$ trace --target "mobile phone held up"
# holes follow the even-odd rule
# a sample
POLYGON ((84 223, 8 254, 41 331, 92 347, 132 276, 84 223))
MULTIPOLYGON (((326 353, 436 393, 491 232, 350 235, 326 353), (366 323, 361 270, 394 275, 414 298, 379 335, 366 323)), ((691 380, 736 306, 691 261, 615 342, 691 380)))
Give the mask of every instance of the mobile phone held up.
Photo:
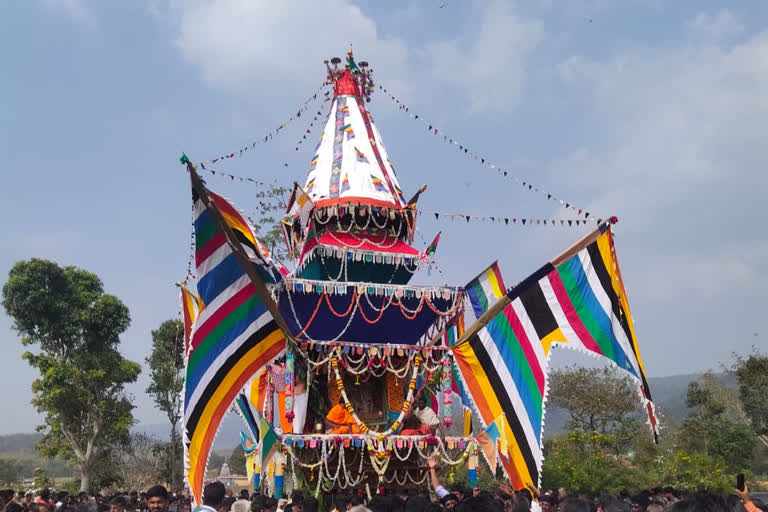
POLYGON ((745 479, 744 474, 740 473, 736 475, 736 488, 740 491, 744 491, 745 489, 745 479))

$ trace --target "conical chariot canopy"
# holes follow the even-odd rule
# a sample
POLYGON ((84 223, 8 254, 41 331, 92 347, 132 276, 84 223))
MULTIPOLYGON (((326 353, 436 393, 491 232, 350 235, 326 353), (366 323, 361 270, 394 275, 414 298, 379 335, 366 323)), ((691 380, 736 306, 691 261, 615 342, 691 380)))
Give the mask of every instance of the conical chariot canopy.
POLYGON ((407 204, 397 180, 393 166, 371 115, 366 108, 366 101, 372 89, 371 71, 363 61, 359 66, 354 62, 351 50, 347 54, 346 66, 342 69, 337 66, 342 61, 336 57, 332 61, 334 68, 328 67, 328 80, 334 87, 333 100, 325 127, 318 141, 310 166, 304 189, 317 206, 326 206, 336 204, 358 204, 400 209, 407 204))

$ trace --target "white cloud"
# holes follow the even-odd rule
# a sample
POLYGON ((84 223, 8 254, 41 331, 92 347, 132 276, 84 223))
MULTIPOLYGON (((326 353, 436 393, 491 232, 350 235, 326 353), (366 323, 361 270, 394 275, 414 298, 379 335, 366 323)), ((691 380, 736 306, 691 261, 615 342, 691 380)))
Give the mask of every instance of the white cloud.
MULTIPOLYGON (((369 61, 376 70, 375 77, 385 77, 386 85, 407 101, 412 91, 409 86, 417 76, 450 86, 455 95, 470 99, 470 109, 474 111, 500 111, 519 103, 525 81, 524 60, 541 38, 541 24, 521 18, 507 2, 499 1, 478 9, 481 19, 480 26, 466 29, 469 35, 446 41, 435 41, 416 47, 401 39, 381 33, 375 22, 350 0, 330 0, 326 3, 307 0, 285 0, 277 3, 264 0, 202 0, 194 3, 170 2, 180 18, 180 32, 176 43, 183 56, 198 68, 208 83, 231 90, 249 91, 264 90, 265 81, 272 85, 282 82, 282 88, 300 85, 305 89, 320 81, 323 73, 322 61, 332 56, 342 56, 351 43, 356 55, 369 61)), ((402 12, 412 14, 420 11, 416 4, 412 4, 402 12)))
POLYGON ((49 9, 58 11, 59 10, 63 11, 75 21, 84 25, 92 26, 96 24, 96 19, 92 12, 86 7, 83 0, 42 0, 43 6, 49 9))
POLYGON ((768 30, 730 49, 708 46, 677 48, 641 49, 603 61, 595 61, 579 56, 568 58, 557 67, 568 86, 585 85, 589 92, 595 116, 601 125, 612 128, 603 133, 603 137, 580 149, 554 165, 555 173, 573 181, 577 173, 568 173, 575 163, 588 172, 578 175, 578 180, 594 183, 622 183, 643 188, 653 187, 674 188, 736 180, 755 180, 766 184, 766 174, 759 171, 768 165, 763 134, 768 133, 768 98, 763 92, 768 89, 768 30))
POLYGON ((666 305, 674 304, 679 306, 683 300, 689 305, 705 303, 711 301, 744 300, 742 293, 745 289, 761 290, 768 286, 768 280, 762 268, 768 256, 768 247, 763 240, 758 240, 755 245, 740 244, 730 247, 715 247, 711 252, 687 251, 677 254, 665 254, 660 258, 648 261, 640 271, 643 275, 645 282, 640 291, 646 295, 645 299, 660 302, 666 305))
POLYGON ((743 24, 731 10, 727 9, 722 9, 715 13, 707 12, 701 12, 692 20, 687 23, 687 27, 694 33, 714 40, 719 40, 738 35, 742 33, 745 28, 743 24))
POLYGON ((212 0, 193 4, 181 3, 181 25, 177 45, 184 57, 199 67, 205 80, 212 84, 231 89, 258 91, 265 80, 273 85, 282 81, 284 86, 320 84, 323 76, 323 60, 335 56, 343 57, 351 42, 356 54, 370 61, 383 76, 405 77, 406 44, 401 40, 380 35, 374 22, 356 6, 346 0, 331 0, 324 2, 305 0, 284 0, 277 2, 262 0, 212 0))
POLYGON ((503 111, 515 106, 520 102, 526 81, 525 60, 542 39, 543 31, 540 21, 522 18, 516 11, 512 2, 494 1, 483 11, 481 23, 475 38, 461 37, 454 40, 427 44, 426 51, 428 58, 434 68, 432 73, 437 79, 460 88, 469 100, 471 111, 503 111))
POLYGON ((564 60, 557 68, 566 88, 582 87, 585 100, 591 109, 591 137, 578 148, 551 162, 551 179, 578 196, 595 198, 587 207, 600 215, 617 214, 621 221, 617 227, 622 243, 628 245, 624 258, 633 268, 633 295, 642 296, 647 309, 655 309, 657 301, 672 309, 690 311, 709 299, 729 297, 742 302, 744 294, 756 295, 768 285, 759 267, 768 255, 762 209, 762 195, 768 187, 768 149, 764 139, 768 126, 768 30, 734 44, 716 44, 703 40, 687 41, 677 47, 642 47, 601 60, 576 55, 564 60))

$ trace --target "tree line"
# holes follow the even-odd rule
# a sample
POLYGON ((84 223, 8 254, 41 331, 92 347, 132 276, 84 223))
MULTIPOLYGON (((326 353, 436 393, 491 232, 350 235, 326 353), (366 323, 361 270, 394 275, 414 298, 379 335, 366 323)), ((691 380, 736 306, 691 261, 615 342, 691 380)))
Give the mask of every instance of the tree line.
POLYGON ((755 352, 746 357, 736 356, 726 372, 734 377, 737 385, 729 386, 716 374, 706 373, 689 383, 685 399, 688 415, 678 422, 667 418, 661 410, 661 432, 659 445, 653 443, 646 424, 644 411, 640 410, 636 385, 615 368, 570 368, 554 372, 550 382, 549 403, 565 409, 569 416, 566 433, 547 439, 544 448, 543 486, 547 488, 563 487, 587 494, 614 493, 670 486, 681 489, 719 491, 732 491, 735 473, 746 473, 750 479, 768 473, 768 356, 755 352))

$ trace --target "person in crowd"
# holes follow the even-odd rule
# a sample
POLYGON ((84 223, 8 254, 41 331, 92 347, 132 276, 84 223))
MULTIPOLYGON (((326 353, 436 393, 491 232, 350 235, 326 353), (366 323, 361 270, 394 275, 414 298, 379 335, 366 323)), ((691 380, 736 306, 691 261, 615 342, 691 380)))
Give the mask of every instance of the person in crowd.
POLYGON ((296 489, 291 495, 290 505, 292 505, 291 510, 293 512, 303 512, 304 508, 305 498, 302 492, 296 489))
POLYGON ((565 496, 559 503, 558 508, 559 512, 592 512, 592 506, 590 502, 585 499, 577 497, 571 497, 561 488, 558 492, 558 496, 565 496))
POLYGON ((350 498, 347 504, 347 510, 350 510, 356 506, 365 505, 361 496, 357 494, 353 494, 350 498))
POLYGON ((319 503, 317 499, 313 496, 309 496, 304 498, 303 508, 303 512, 318 512, 319 503))
POLYGON ((126 512, 127 506, 127 501, 124 497, 120 496, 114 496, 109 502, 109 512, 126 512))
POLYGON ((440 501, 442 508, 447 510, 451 510, 461 501, 454 493, 449 493, 443 497, 440 501))
POLYGON ((326 422, 331 428, 331 434, 359 434, 361 431, 350 412, 345 408, 343 397, 340 396, 337 404, 330 409, 326 416, 326 422))
POLYGON ((200 509, 209 512, 220 512, 220 510, 224 505, 226 494, 225 486, 220 481, 215 481, 206 485, 203 490, 202 505, 200 509))
POLYGON ((251 508, 251 502, 248 491, 247 489, 243 489, 240 493, 238 499, 231 505, 229 510, 232 512, 248 512, 251 508))
POLYGON ((547 494, 540 496, 539 502, 540 506, 542 512, 554 512, 557 508, 558 502, 556 497, 552 494, 547 494))
POLYGON ((161 485, 156 485, 147 490, 146 495, 146 507, 149 512, 166 512, 168 505, 168 492, 166 488, 161 485))
POLYGON ((735 493, 741 498, 744 508, 748 512, 760 512, 767 509, 768 507, 765 507, 763 503, 758 503, 750 497, 748 485, 745 483, 743 491, 735 488, 735 493))
POLYGON ((436 458, 433 456, 428 458, 427 463, 429 469, 430 479, 433 488, 435 493, 440 500, 446 497, 449 493, 449 491, 443 487, 441 483, 437 474, 437 463, 436 458))

